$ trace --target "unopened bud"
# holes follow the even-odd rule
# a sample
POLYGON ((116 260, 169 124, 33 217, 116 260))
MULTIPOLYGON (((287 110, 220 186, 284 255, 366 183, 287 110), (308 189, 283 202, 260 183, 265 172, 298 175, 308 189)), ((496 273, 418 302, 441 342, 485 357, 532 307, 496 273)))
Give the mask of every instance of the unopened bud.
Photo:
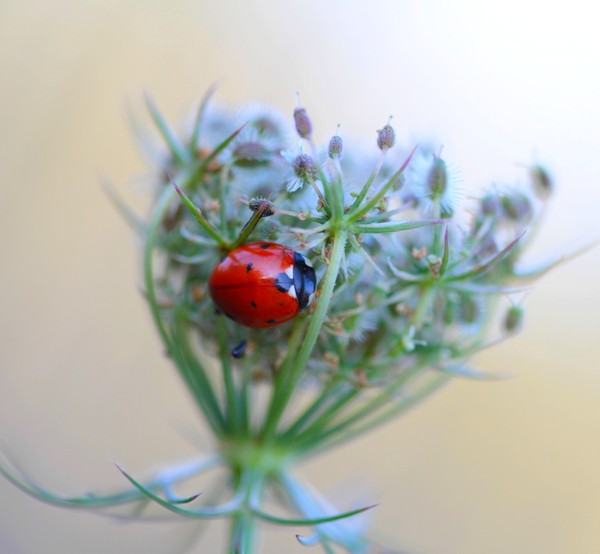
POLYGON ((540 165, 536 165, 530 168, 530 175, 536 192, 539 197, 545 199, 554 191, 554 182, 547 169, 540 165))
POLYGON ((310 119, 305 109, 301 107, 295 109, 293 114, 295 125, 298 135, 302 138, 310 138, 312 131, 312 124, 310 119))
POLYGON ((520 330, 523 323, 523 319, 524 315, 523 310, 520 306, 514 305, 510 307, 505 316, 503 324, 504 329, 509 333, 514 333, 520 330))
POLYGON ((458 312, 458 318, 461 323, 469 325, 475 323, 481 315, 481 308, 476 300, 471 296, 466 294, 461 296, 458 312))
POLYGON ((377 146, 382 150, 386 150, 391 148, 395 143, 395 132, 391 125, 388 124, 378 131, 377 140, 377 146))
POLYGON ((342 156, 343 148, 343 141, 341 137, 336 135, 330 139, 328 149, 328 153, 329 157, 333 159, 338 158, 339 160, 342 156))
POLYGON ((501 208, 500 201, 497 194, 489 193, 482 197, 480 202, 481 210, 481 214, 488 216, 495 216, 501 212, 501 208))
POLYGON ((528 222, 531 218, 533 214, 533 209, 530 201, 528 197, 521 193, 517 192, 507 195, 502 198, 502 206, 507 217, 515 222, 524 223, 528 222))
POLYGON ((433 164, 429 170, 427 177, 427 186, 433 196, 441 196, 446 192, 448 184, 448 174, 446 164, 441 158, 434 156, 433 164))

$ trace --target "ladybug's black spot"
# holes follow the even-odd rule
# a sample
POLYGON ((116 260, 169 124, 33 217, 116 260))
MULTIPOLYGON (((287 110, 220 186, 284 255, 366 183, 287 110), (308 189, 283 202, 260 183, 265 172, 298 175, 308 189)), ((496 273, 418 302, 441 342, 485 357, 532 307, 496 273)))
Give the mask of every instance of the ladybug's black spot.
POLYGON ((296 291, 296 295, 300 310, 306 308, 312 295, 315 291, 316 287, 316 275, 314 269, 309 265, 307 263, 306 258, 295 251, 294 256, 293 283, 296 291))
POLYGON ((246 272, 250 272, 253 266, 253 264, 254 263, 250 262, 246 265, 246 272))
POLYGON ((292 285, 293 281, 285 272, 281 272, 276 276, 275 281, 275 285, 280 292, 287 293, 292 285))
POLYGON ((268 325, 269 324, 273 324, 276 323, 276 320, 274 319, 271 319, 267 320, 268 325))
POLYGON ((253 308, 256 308, 257 306, 256 302, 255 301, 251 301, 250 303, 253 308))
POLYGON ((263 243, 258 246, 262 249, 268 249, 270 247, 270 243, 263 243))
POLYGON ((237 359, 241 358, 244 356, 247 345, 247 341, 245 340, 241 342, 230 351, 232 356, 237 359))

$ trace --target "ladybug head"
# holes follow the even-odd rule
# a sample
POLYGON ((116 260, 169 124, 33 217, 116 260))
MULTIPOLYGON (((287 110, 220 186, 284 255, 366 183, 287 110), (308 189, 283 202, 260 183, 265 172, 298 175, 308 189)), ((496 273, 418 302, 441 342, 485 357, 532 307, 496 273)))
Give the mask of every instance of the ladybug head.
POLYGON ((293 279, 293 283, 299 305, 299 309, 302 310, 308 306, 316 289, 316 274, 310 262, 302 255, 294 251, 293 279))

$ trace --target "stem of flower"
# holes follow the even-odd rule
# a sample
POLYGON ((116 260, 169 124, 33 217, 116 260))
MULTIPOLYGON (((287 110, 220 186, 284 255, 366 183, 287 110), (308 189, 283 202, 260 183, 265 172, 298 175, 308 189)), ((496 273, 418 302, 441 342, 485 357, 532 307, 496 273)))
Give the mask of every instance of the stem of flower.
MULTIPOLYGON (((333 213, 335 213, 337 206, 331 194, 331 187, 326 175, 319 161, 316 147, 312 138, 307 139, 313 160, 317 168, 318 174, 323 187, 324 199, 317 187, 317 192, 323 203, 327 211, 331 205, 333 208, 333 213)), ((316 189, 316 185, 314 185, 316 189)))
POLYGON ((346 229, 341 229, 332 240, 331 255, 327 269, 323 278, 320 294, 315 311, 312 317, 302 344, 289 369, 289 377, 282 375, 286 382, 286 387, 276 387, 265 421, 262 437, 266 440, 272 440, 278 423, 284 410, 301 378, 327 315, 328 308, 332 297, 344 254, 348 233, 346 229))
POLYGON ((240 426, 240 410, 238 410, 238 398, 233 377, 230 350, 229 352, 228 341, 224 317, 216 317, 215 323, 219 347, 219 356, 221 363, 227 408, 225 413, 228 415, 228 422, 231 433, 235 434, 238 430, 240 426))
POLYGON ((357 397, 360 391, 356 388, 352 388, 343 394, 339 393, 335 401, 319 414, 319 416, 312 422, 310 426, 300 433, 300 430, 308 418, 304 418, 304 421, 298 420, 294 426, 290 428, 286 435, 294 433, 293 440, 295 441, 298 436, 304 437, 305 436, 316 435, 324 429, 329 422, 333 419, 336 414, 350 402, 357 397))
MULTIPOLYGON (((357 221, 367 215, 369 211, 377 205, 391 188, 393 186, 397 184, 402 174, 410 162, 418 147, 416 145, 400 168, 391 176, 378 192, 378 193, 365 203, 362 207, 355 201, 351 209, 351 221, 357 221)), ((360 195, 357 199, 361 198, 360 195)))
POLYGON ((264 475, 260 469, 251 466, 241 468, 238 478, 238 489, 243 495, 243 501, 241 506, 232 518, 230 536, 230 552, 233 554, 253 554, 255 551, 257 530, 256 519, 252 511, 253 502, 257 501, 260 497, 264 481, 264 475))
POLYGON ((340 383, 335 380, 330 380, 323 388, 321 392, 304 411, 280 436, 280 440, 292 439, 318 412, 329 399, 336 390, 337 392, 340 383))
POLYGON ((375 167, 358 195, 352 205, 351 210, 356 210, 360 205, 364 199, 372 184, 375 179, 379 173, 383 164, 387 150, 387 149, 381 151, 380 155, 375 167))
MULTIPOLYGON (((405 385, 414 378, 419 376, 423 368, 421 364, 417 364, 400 375, 396 381, 384 389, 376 396, 370 400, 364 403, 352 413, 339 421, 336 424, 324 429, 322 424, 317 426, 312 426, 295 439, 295 445, 301 448, 306 448, 311 449, 323 442, 328 438, 341 433, 350 429, 352 425, 356 422, 386 406, 400 388, 405 385)), ((354 396, 347 395, 347 401, 353 400, 354 396)), ((339 411, 343 407, 339 406, 339 411)))
POLYGON ((330 449, 355 438, 372 429, 377 428, 411 408, 446 384, 452 377, 451 375, 438 373, 433 375, 426 383, 415 391, 398 401, 390 405, 385 409, 375 415, 372 419, 365 421, 362 425, 351 428, 335 437, 331 440, 315 443, 316 449, 320 452, 326 449, 330 449))

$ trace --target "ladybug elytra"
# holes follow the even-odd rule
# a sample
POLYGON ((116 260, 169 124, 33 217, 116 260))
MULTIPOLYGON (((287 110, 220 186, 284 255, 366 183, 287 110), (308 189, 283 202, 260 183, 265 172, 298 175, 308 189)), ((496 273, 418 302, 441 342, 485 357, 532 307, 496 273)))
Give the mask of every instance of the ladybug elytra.
POLYGON ((286 246, 271 242, 258 241, 244 244, 230 252, 216 265, 209 279, 210 294, 217 307, 229 318, 245 326, 253 328, 264 328, 276 326, 289 320, 309 305, 316 288, 316 274, 309 261, 301 254, 286 246))

